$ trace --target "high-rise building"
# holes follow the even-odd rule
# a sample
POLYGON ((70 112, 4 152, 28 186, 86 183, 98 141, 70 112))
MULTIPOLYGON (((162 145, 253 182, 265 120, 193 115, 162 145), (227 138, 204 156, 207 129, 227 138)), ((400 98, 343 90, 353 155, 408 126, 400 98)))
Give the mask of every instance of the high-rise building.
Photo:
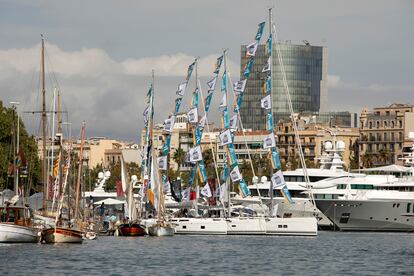
MULTIPOLYGON (((322 112, 326 111, 327 86, 327 48, 320 46, 313 46, 306 43, 306 45, 283 44, 279 44, 285 70, 294 112, 296 113, 305 112, 322 112)), ((249 128, 255 130, 265 130, 266 112, 260 106, 260 101, 265 95, 263 91, 263 87, 267 73, 261 73, 268 59, 264 45, 259 45, 256 53, 254 65, 246 85, 244 100, 241 106, 241 115, 245 128, 249 128)), ((282 71, 278 59, 276 47, 273 47, 272 62, 273 69, 272 72, 272 104, 275 128, 279 119, 284 119, 289 118, 290 114, 289 108, 284 88, 282 71)), ((246 46, 241 46, 241 75, 247 62, 246 53, 246 46)))

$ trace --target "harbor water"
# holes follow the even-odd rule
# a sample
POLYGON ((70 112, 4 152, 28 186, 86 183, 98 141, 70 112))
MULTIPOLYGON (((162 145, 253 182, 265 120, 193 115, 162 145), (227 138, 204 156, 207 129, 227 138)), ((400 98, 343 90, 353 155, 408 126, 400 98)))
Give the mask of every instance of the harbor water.
POLYGON ((167 275, 414 275, 414 235, 406 233, 330 232, 321 231, 317 237, 244 236, 180 236, 156 238, 150 237, 131 238, 127 237, 100 237, 96 240, 86 241, 82 244, 0 244, 0 275, 167 275))

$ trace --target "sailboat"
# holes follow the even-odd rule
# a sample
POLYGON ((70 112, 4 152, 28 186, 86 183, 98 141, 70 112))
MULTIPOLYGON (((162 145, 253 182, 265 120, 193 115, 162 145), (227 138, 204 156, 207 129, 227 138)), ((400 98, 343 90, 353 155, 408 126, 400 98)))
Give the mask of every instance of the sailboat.
MULTIPOLYGON (((18 193, 19 187, 19 182, 16 155, 15 157, 16 151, 19 147, 19 122, 17 125, 17 136, 16 133, 16 127, 13 132, 13 166, 14 184, 15 196, 3 203, 3 206, 0 206, 0 243, 15 243, 32 242, 34 243, 38 241, 38 233, 36 229, 32 227, 33 223, 30 211, 26 206, 15 206, 19 201, 19 197, 18 193), (16 144, 16 139, 17 141, 17 147, 16 144)), ((19 121, 19 117, 16 119, 19 121)))

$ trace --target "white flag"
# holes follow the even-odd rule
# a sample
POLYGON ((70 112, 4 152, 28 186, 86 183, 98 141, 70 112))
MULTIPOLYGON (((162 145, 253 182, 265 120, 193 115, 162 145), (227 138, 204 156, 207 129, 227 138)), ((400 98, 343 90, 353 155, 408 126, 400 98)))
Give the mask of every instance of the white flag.
POLYGON ((278 206, 278 204, 275 204, 272 211, 272 216, 275 217, 277 216, 278 206))
POLYGON ((198 109, 196 108, 191 109, 187 114, 189 124, 190 123, 196 124, 198 121, 198 109))
POLYGON ((170 133, 174 130, 173 129, 175 121, 175 117, 173 115, 172 117, 166 120, 165 119, 164 126, 164 131, 170 133))
POLYGON ((207 119, 206 115, 204 115, 200 120, 198 126, 203 129, 204 129, 205 125, 206 125, 207 119))
POLYGON ((187 84, 187 82, 182 82, 184 83, 179 84, 178 89, 176 92, 176 94, 182 97, 184 96, 184 94, 187 84))
POLYGON ((228 95, 224 94, 219 106, 219 108, 223 108, 227 107, 227 96, 228 95))
POLYGON ((163 156, 157 158, 158 166, 160 170, 167 170, 167 155, 163 156))
POLYGON ((226 187, 226 183, 224 183, 218 187, 217 187, 216 191, 215 189, 214 197, 220 197, 218 198, 223 199, 225 196, 226 187))
POLYGON ((237 123, 238 115, 236 114, 232 116, 229 121, 229 129, 233 130, 237 130, 237 123))
POLYGON ((256 41, 246 46, 246 56, 255 56, 257 48, 258 48, 258 44, 256 41))
POLYGON ((261 107, 265 109, 271 109, 271 99, 270 95, 267 95, 267 96, 261 99, 261 107))
POLYGON ((234 83, 233 88, 234 91, 239 93, 243 93, 244 92, 247 80, 248 79, 243 79, 245 80, 238 81, 234 83))
POLYGON ((270 71, 270 66, 271 58, 269 57, 267 61, 267 62, 262 70, 262 72, 265 72, 270 71))
POLYGON ((143 112, 144 122, 146 124, 147 124, 149 117, 149 106, 147 106, 143 112))
POLYGON ((199 146, 195 146, 197 147, 192 148, 189 150, 190 158, 190 162, 194 163, 195 162, 200 161, 202 160, 202 156, 201 147, 199 146))
POLYGON ((285 185, 285 181, 281 169, 274 174, 272 175, 271 179, 273 187, 273 189, 275 189, 279 187, 281 187, 285 185))
POLYGON ((276 143, 275 142, 275 137, 273 132, 272 132, 263 139, 263 148, 266 149, 270 148, 275 147, 276 143))
POLYGON ((170 193, 171 192, 171 188, 170 183, 168 180, 164 183, 163 188, 163 193, 166 194, 170 193))
POLYGON ((206 183, 206 184, 200 191, 201 195, 202 195, 206 197, 211 197, 212 195, 210 187, 208 183, 206 183))
POLYGON ((219 138, 221 143, 220 142, 220 146, 222 146, 232 143, 231 137, 231 133, 229 129, 219 134, 219 138))
POLYGON ((207 82, 208 88, 209 86, 208 91, 214 91, 215 89, 217 78, 218 77, 214 77, 213 79, 207 82))
POLYGON ((239 167, 237 166, 236 165, 230 173, 230 177, 232 181, 233 182, 234 182, 238 181, 242 179, 242 176, 239 170, 239 167))
POLYGON ((181 192, 182 197, 182 201, 189 201, 190 197, 190 187, 187 188, 181 192))

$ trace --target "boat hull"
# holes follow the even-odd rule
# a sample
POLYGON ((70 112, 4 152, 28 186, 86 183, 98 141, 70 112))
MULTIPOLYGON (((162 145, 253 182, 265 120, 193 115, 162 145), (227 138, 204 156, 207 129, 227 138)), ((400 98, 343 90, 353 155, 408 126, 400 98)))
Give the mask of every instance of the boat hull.
POLYGON ((175 230, 174 228, 170 226, 155 225, 148 227, 149 236, 158 236, 156 237, 163 236, 173 236, 175 232, 175 230))
POLYGON ((127 223, 119 225, 118 230, 118 235, 121 236, 142 236, 146 235, 146 233, 145 226, 143 226, 137 223, 134 223, 130 224, 127 223))
POLYGON ((318 227, 317 219, 313 217, 300 217, 296 218, 266 218, 266 235, 281 235, 302 236, 316 236, 318 227))
POLYGON ((82 232, 74 229, 59 227, 55 227, 57 228, 50 228, 42 231, 42 240, 43 240, 47 243, 82 243, 83 239, 82 236, 82 232))
POLYGON ((178 234, 201 235, 227 235, 227 224, 225 219, 221 218, 178 218, 170 220, 175 226, 175 233, 178 234))
POLYGON ((227 234, 230 235, 262 235, 266 234, 266 225, 265 218, 263 217, 236 217, 234 218, 229 218, 226 220, 227 224, 227 234))
POLYGON ((409 232, 414 231, 414 211, 412 208, 413 204, 410 202, 398 200, 369 200, 325 199, 318 199, 316 202, 317 207, 328 216, 328 217, 335 225, 337 230, 346 231, 386 231, 409 232))
POLYGON ((11 224, 4 223, 0 223, 0 243, 34 243, 38 242, 38 233, 35 229, 30 227, 11 224))

